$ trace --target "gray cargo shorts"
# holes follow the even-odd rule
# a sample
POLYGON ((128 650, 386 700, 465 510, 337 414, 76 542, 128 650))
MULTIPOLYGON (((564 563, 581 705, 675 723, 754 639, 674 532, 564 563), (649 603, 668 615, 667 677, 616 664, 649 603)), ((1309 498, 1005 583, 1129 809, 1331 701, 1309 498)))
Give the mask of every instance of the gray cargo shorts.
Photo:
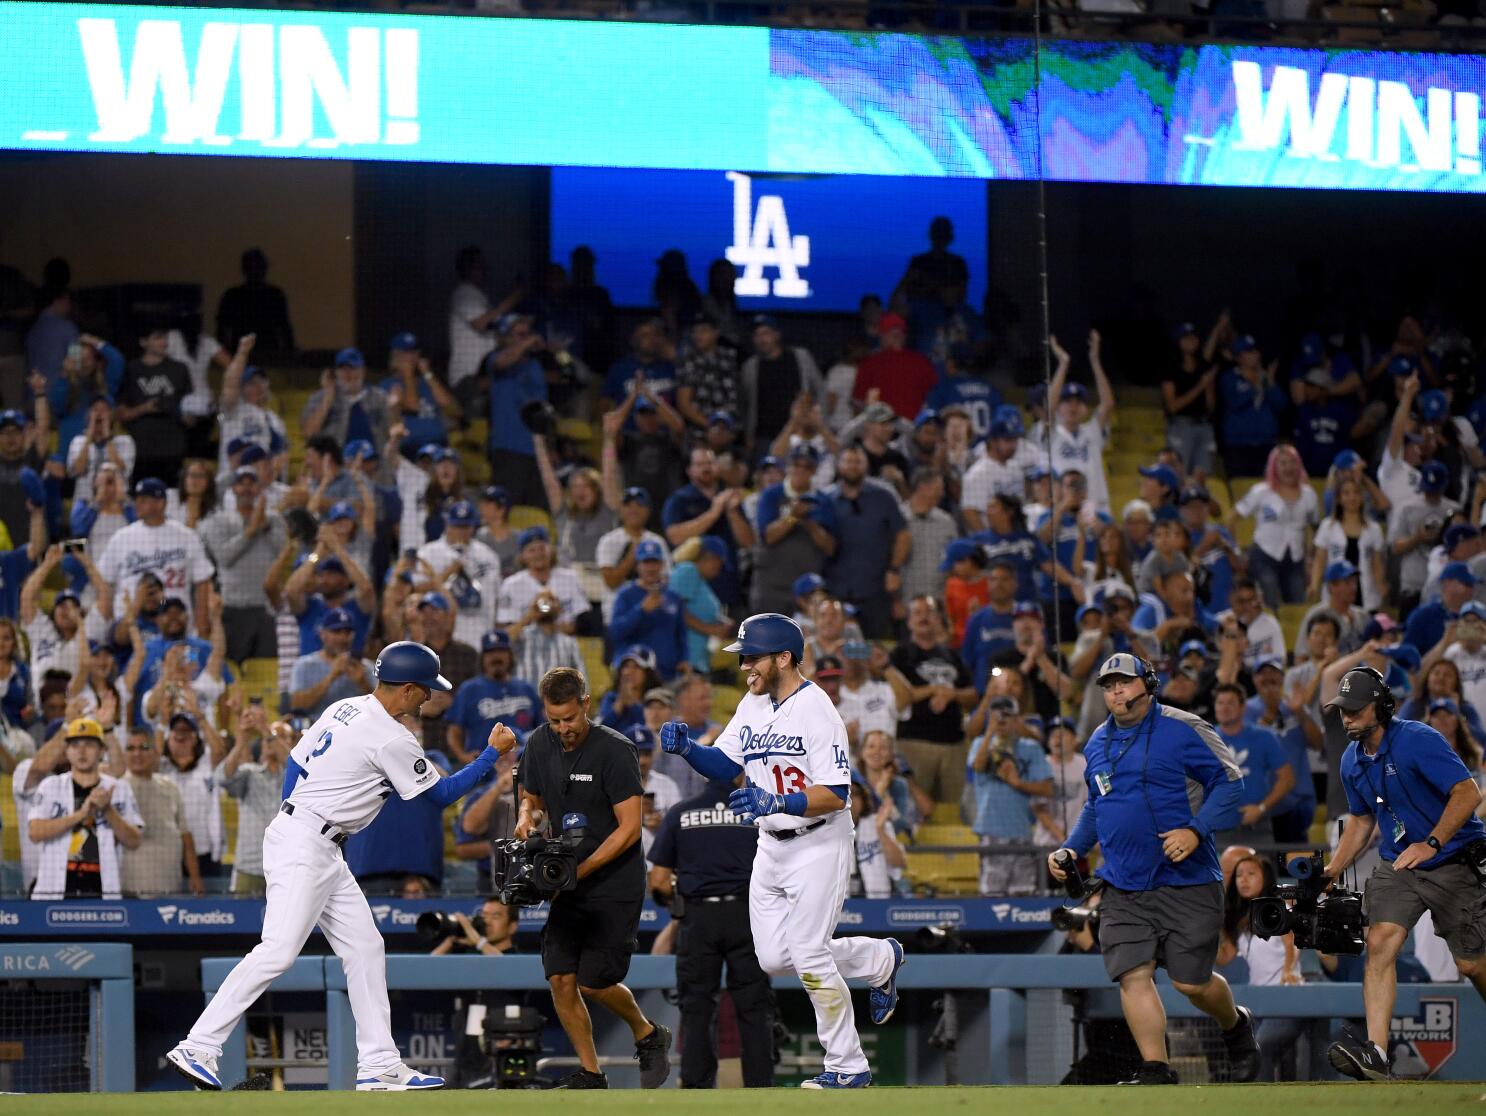
POLYGON ((1109 979, 1117 981, 1127 972, 1154 960, 1158 967, 1164 967, 1174 982, 1198 985, 1205 984, 1212 975, 1218 951, 1223 915, 1223 887, 1218 881, 1190 886, 1165 886, 1138 892, 1105 887, 1101 904, 1099 942, 1109 979))
POLYGON ((1389 862, 1380 862, 1366 882, 1364 890, 1364 910, 1371 923, 1388 922, 1411 930, 1426 909, 1432 914, 1436 932, 1444 939, 1454 957, 1473 958, 1486 954, 1486 890, 1469 867, 1459 863, 1448 863, 1429 870, 1413 869, 1398 871, 1389 862))

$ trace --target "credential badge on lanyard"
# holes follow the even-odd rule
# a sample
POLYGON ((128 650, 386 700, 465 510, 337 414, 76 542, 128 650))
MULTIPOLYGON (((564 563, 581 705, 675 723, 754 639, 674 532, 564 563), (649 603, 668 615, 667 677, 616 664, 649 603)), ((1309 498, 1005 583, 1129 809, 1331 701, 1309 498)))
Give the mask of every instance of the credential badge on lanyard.
POLYGON ((1094 779, 1096 787, 1100 796, 1106 796, 1111 793, 1112 787, 1112 777, 1110 772, 1106 771, 1096 772, 1094 779))

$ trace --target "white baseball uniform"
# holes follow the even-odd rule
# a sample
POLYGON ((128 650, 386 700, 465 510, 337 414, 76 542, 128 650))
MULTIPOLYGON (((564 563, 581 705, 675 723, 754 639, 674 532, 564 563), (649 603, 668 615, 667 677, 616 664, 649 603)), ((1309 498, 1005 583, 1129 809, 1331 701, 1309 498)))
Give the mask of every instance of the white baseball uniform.
POLYGON ((187 1044, 220 1056, 223 1041, 272 981, 291 966, 317 922, 344 966, 357 1037, 359 1076, 384 1072, 402 1061, 391 1033, 383 941, 366 900, 346 864, 336 837, 360 831, 376 817, 385 799, 394 791, 408 801, 432 787, 441 778, 410 731, 391 717, 372 694, 336 702, 324 712, 292 748, 291 760, 305 771, 286 800, 293 813, 279 812, 265 830, 263 845, 266 903, 261 943, 235 967, 191 1030, 187 1044))
POLYGON ((166 597, 179 597, 185 604, 189 615, 194 607, 194 586, 213 577, 215 568, 196 532, 173 520, 168 520, 153 528, 140 520, 116 532, 110 539, 97 564, 103 579, 114 586, 116 595, 114 615, 121 616, 141 576, 148 572, 159 577, 166 597))
MULTIPOLYGON (((888 941, 864 937, 832 938, 847 894, 855 856, 854 828, 848 806, 821 819, 778 814, 762 817, 749 894, 750 919, 757 957, 762 968, 772 975, 796 973, 813 1002, 827 1072, 858 1074, 869 1070, 857 1032, 846 978, 859 978, 876 987, 890 979, 895 958, 888 941), (810 831, 783 841, 774 835, 806 829, 810 831)), ((743 767, 748 782, 775 793, 789 794, 817 785, 848 787, 851 781, 846 727, 823 690, 808 681, 777 706, 767 695, 746 695, 714 746, 743 767)))

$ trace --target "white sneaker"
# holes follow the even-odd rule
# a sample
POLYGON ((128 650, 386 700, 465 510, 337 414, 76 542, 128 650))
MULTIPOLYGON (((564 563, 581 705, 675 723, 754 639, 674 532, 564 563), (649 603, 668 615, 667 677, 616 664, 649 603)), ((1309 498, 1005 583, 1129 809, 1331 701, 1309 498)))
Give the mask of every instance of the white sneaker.
POLYGON ((166 1057, 171 1066, 182 1076, 191 1082, 199 1089, 211 1091, 220 1091, 223 1087, 218 1074, 217 1057, 199 1049, 188 1047, 183 1042, 167 1053, 166 1057))
POLYGON ((445 1080, 441 1077, 422 1074, 402 1063, 378 1074, 358 1075, 355 1087, 357 1091, 415 1091, 439 1089, 445 1087, 445 1080))

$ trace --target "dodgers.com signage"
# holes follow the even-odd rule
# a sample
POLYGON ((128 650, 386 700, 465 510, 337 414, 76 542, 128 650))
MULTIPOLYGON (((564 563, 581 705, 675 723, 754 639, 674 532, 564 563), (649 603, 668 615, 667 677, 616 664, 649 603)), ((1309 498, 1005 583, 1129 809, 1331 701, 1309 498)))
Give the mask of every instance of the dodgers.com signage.
MULTIPOLYGON (((14 2, 0 2, 0 148, 711 170, 737 173, 844 174, 1447 191, 1482 190, 1481 112, 1486 70, 1482 56, 1244 46, 1045 41, 1039 55, 1032 41, 734 27, 14 2)), ((735 180, 736 212, 752 209, 728 253, 758 297, 799 298, 819 244, 759 201, 758 182, 735 180)))

